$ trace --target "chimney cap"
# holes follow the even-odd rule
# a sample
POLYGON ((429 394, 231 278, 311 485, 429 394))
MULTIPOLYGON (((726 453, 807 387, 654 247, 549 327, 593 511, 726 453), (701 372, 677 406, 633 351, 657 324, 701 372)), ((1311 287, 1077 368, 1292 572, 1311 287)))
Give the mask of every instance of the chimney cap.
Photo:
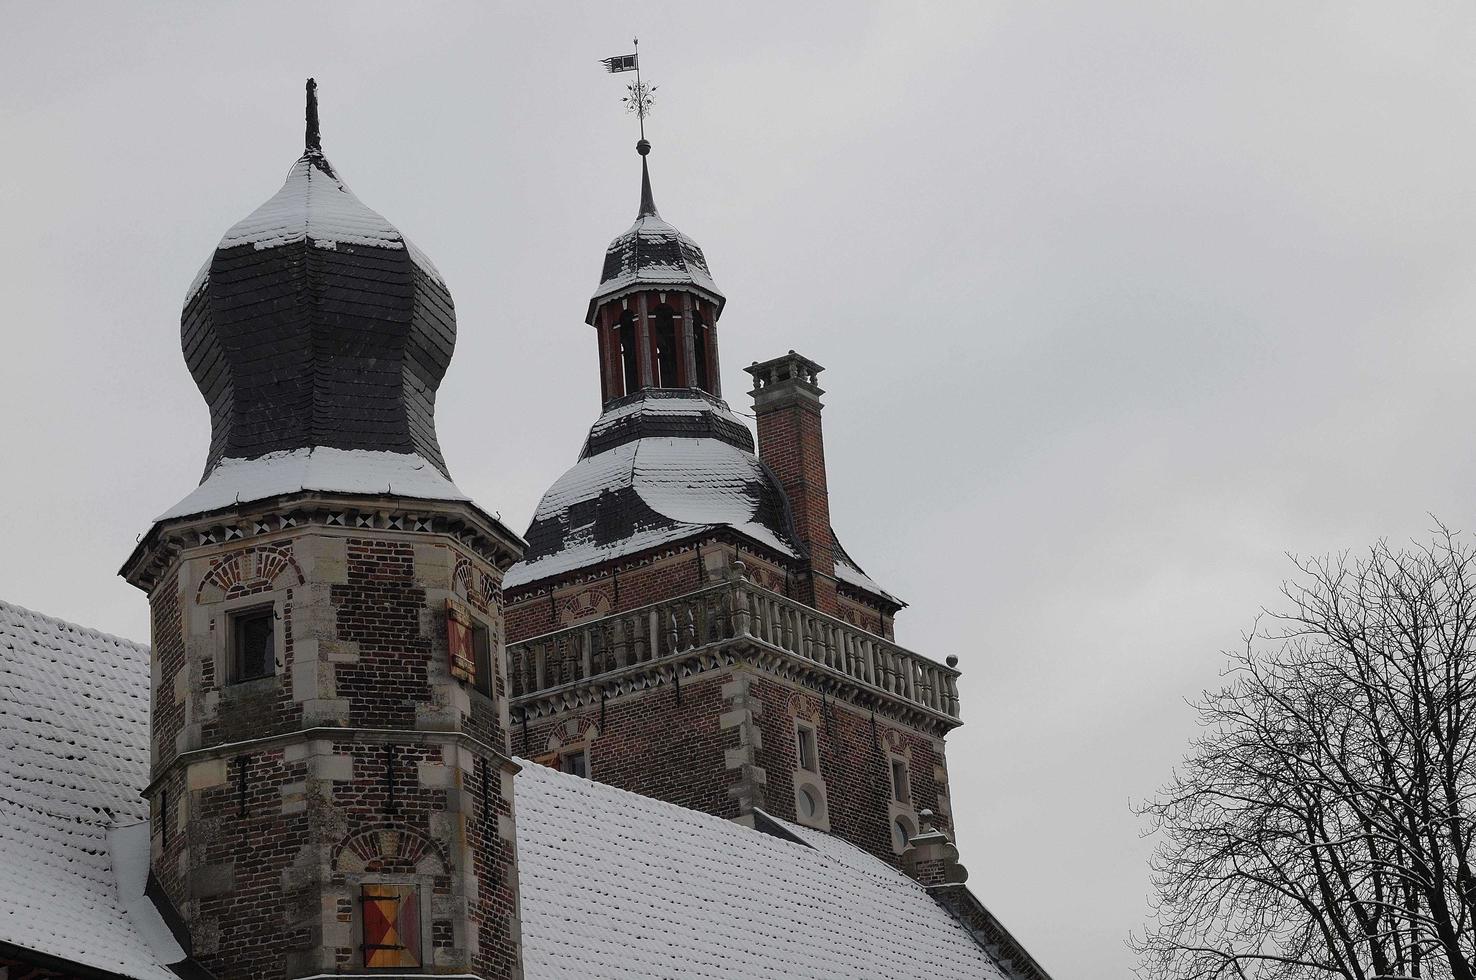
POLYGON ((817 396, 823 393, 817 382, 819 373, 824 370, 823 366, 791 349, 784 355, 761 362, 755 362, 744 370, 754 378, 754 394, 772 389, 795 388, 805 390, 817 396))

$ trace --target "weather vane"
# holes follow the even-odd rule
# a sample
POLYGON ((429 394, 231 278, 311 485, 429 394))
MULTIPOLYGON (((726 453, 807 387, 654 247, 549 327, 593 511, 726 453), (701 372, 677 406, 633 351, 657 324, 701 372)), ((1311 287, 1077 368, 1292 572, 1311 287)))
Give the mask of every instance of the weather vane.
POLYGON ((620 100, 626 105, 627 111, 637 114, 640 127, 641 143, 645 144, 644 120, 651 107, 656 86, 646 84, 641 80, 638 53, 638 37, 632 40, 635 51, 628 55, 614 56, 601 60, 609 73, 636 71, 636 81, 626 86, 627 94, 620 100))

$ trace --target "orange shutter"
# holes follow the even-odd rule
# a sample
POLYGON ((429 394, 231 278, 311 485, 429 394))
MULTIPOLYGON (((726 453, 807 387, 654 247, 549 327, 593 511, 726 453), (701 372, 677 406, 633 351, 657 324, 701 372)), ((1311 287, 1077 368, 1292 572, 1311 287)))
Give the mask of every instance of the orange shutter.
POLYGON ((415 885, 364 884, 361 891, 364 966, 368 968, 419 967, 421 963, 418 894, 415 885))
POLYGON ((473 635, 474 625, 470 612, 465 605, 453 598, 447 598, 447 629, 450 660, 450 671, 453 677, 474 684, 476 680, 476 661, 473 635))

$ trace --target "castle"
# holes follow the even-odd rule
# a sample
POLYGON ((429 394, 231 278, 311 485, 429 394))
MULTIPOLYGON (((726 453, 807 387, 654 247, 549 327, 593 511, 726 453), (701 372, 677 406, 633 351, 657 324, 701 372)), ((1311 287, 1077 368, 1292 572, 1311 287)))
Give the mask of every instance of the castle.
POLYGON ((0 977, 293 979, 337 975, 513 977, 974 977, 1045 979, 1047 974, 967 888, 955 846, 944 738, 960 721, 955 657, 941 663, 896 644, 892 618, 904 607, 849 556, 830 525, 818 364, 793 350, 747 368, 758 439, 722 397, 718 327, 725 303, 700 247, 658 214, 643 139, 638 217, 610 246, 588 311, 603 406, 571 468, 552 484, 521 536, 455 485, 435 432, 435 394, 453 353, 457 324, 450 290, 430 260, 346 187, 323 152, 311 80, 305 148, 275 196, 227 231, 189 290, 180 322, 183 354, 210 411, 211 437, 201 484, 153 522, 121 570, 152 606, 152 643, 147 647, 0 603, 0 731, 13 749, 0 768, 0 977))

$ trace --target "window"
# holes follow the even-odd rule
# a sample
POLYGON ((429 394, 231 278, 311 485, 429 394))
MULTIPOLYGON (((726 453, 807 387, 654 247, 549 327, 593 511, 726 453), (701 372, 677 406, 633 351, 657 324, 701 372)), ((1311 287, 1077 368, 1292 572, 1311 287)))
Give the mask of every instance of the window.
POLYGON ((560 769, 567 773, 586 778, 588 777, 587 753, 582 749, 566 753, 562 756, 560 769))
POLYGON ((363 961, 366 968, 392 968, 417 967, 421 966, 420 913, 416 886, 399 884, 364 884, 361 890, 361 907, 363 934, 363 961))
POLYGON ((891 768, 893 799, 899 803, 910 803, 910 782, 907 762, 903 759, 894 757, 891 761, 891 768))
POLYGON ((493 697, 493 671, 491 653, 491 636, 489 628, 481 622, 474 622, 472 628, 472 643, 475 660, 474 688, 489 697, 493 697))
POLYGON ((710 390, 708 367, 708 328, 700 311, 694 309, 692 314, 693 329, 694 356, 696 368, 696 387, 706 390, 710 390))
POLYGON ((813 725, 803 722, 797 722, 797 751, 799 768, 818 773, 819 769, 816 736, 816 730, 813 725))
POLYGON ((893 844, 896 851, 900 853, 908 848, 910 841, 911 833, 910 829, 904 820, 897 818, 893 824, 893 844))
POLYGON ((635 314, 627 310, 621 314, 618 331, 623 377, 623 394, 631 394, 639 388, 639 379, 635 314))
POLYGON ((674 311, 670 307, 663 304, 657 308, 653 316, 655 321, 654 340, 655 346, 654 357, 656 372, 656 384, 660 387, 675 387, 679 386, 677 346, 674 311))
POLYGON ((230 678, 233 683, 273 676, 275 672, 275 616, 273 608, 269 606, 234 613, 230 617, 230 629, 231 657, 230 678))

